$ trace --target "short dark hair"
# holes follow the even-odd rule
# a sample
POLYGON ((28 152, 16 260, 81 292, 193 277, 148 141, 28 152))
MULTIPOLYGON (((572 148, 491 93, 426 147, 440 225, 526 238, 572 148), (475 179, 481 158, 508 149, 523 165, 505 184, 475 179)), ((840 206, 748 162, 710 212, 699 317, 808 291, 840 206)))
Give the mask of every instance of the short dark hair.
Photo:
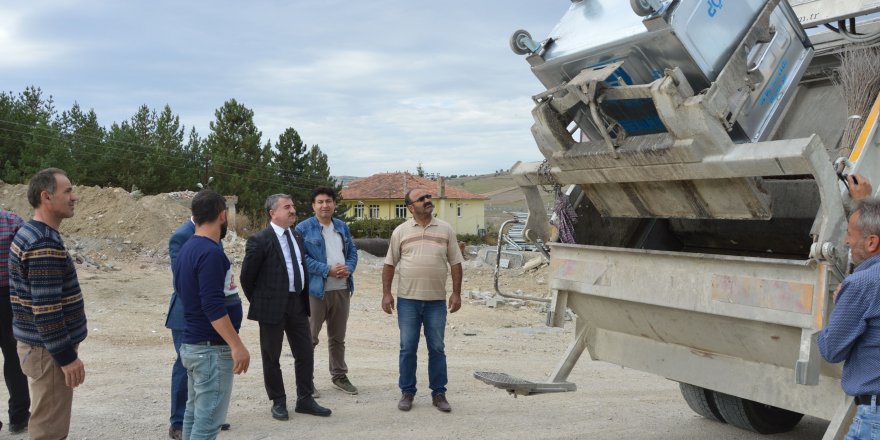
POLYGON ((28 203, 34 208, 38 208, 41 203, 41 194, 43 190, 53 195, 57 188, 56 181, 56 174, 67 176, 66 172, 57 168, 46 168, 33 175, 30 180, 27 193, 28 203))
POLYGON ((215 191, 208 189, 203 189, 192 198, 191 209, 193 220, 196 225, 201 225, 215 220, 219 217, 220 213, 227 209, 226 201, 224 197, 215 191))
POLYGON ((415 188, 407 191, 404 196, 404 202, 406 206, 408 206, 412 204, 413 202, 410 196, 412 191, 416 190, 415 189, 415 188))
POLYGON ((326 195, 336 201, 336 195, 335 190, 329 187, 318 187, 313 190, 311 194, 311 203, 314 203, 317 196, 320 195, 326 195))
POLYGON ((275 194, 268 196, 265 202, 264 206, 267 216, 271 218, 270 211, 274 209, 279 199, 286 199, 293 200, 291 196, 287 194, 282 194, 278 193, 280 194, 275 194))

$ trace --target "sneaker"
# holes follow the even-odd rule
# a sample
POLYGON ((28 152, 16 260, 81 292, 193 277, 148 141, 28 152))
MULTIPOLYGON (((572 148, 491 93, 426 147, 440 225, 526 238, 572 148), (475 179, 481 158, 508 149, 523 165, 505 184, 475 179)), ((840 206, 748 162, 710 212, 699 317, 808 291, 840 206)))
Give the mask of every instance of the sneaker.
POLYGON ((402 411, 408 411, 412 408, 414 396, 413 394, 403 393, 399 401, 398 405, 398 409, 402 411))
POLYGON ((358 390, 349 380, 346 375, 341 377, 332 379, 332 383, 340 390, 351 395, 355 395, 358 394, 358 390))
POLYGON ((451 412, 451 407, 446 398, 445 399, 445 394, 438 394, 433 397, 433 405, 443 412, 451 412))

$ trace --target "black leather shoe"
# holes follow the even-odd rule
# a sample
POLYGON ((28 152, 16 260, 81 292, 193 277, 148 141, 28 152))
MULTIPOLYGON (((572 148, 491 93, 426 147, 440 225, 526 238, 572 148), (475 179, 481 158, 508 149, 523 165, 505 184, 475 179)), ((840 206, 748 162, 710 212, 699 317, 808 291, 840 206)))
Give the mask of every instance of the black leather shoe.
POLYGON ((277 420, 281 420, 284 421, 289 420, 289 416, 288 411, 286 405, 286 399, 276 399, 273 403, 271 410, 272 417, 277 420))
POLYGON ((310 395, 297 400, 295 411, 294 412, 326 417, 331 415, 332 411, 330 409, 320 406, 310 395))
POLYGON ((231 426, 229 423, 224 423, 220 425, 221 432, 222 431, 226 431, 230 430, 231 426))
POLYGON ((9 434, 19 434, 27 432, 28 429, 29 419, 31 415, 29 411, 26 418, 22 422, 18 423, 12 423, 10 420, 9 429, 9 434))

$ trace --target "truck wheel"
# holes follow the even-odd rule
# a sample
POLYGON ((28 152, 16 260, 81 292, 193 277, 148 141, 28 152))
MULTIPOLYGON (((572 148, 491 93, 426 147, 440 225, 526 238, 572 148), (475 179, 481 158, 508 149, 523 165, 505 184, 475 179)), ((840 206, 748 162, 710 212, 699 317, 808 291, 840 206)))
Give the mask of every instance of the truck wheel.
POLYGON ((529 46, 534 43, 530 33, 521 29, 514 32, 510 38, 509 43, 512 51, 518 55, 526 55, 532 53, 532 51, 529 46))
POLYGON ((696 413, 708 419, 724 423, 726 423, 715 402, 714 396, 715 392, 704 388, 684 383, 680 383, 680 391, 689 407, 696 413))
POLYGON ((739 428, 762 434, 772 434, 790 431, 802 418, 803 414, 729 395, 714 391, 715 402, 723 418, 730 424, 739 428))
POLYGON ((655 12, 653 8, 643 0, 630 0, 631 6, 636 15, 643 17, 647 16, 655 12))

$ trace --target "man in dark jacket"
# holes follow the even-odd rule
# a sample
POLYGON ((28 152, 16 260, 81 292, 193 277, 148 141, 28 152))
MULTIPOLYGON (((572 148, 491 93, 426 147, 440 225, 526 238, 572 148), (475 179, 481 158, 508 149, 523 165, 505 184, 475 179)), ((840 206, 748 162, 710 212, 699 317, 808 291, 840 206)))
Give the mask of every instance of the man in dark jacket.
POLYGON ((296 212, 291 196, 284 194, 275 194, 267 198, 265 208, 270 219, 270 226, 248 238, 241 273, 241 286, 250 303, 248 318, 259 322, 264 382, 269 399, 273 402, 271 416, 278 420, 288 420, 286 396, 279 359, 285 333, 294 357, 297 396, 295 412, 329 417, 332 411, 317 404, 313 397, 314 350, 309 325, 308 275, 303 266, 305 254, 301 236, 291 230, 296 222, 296 212))

